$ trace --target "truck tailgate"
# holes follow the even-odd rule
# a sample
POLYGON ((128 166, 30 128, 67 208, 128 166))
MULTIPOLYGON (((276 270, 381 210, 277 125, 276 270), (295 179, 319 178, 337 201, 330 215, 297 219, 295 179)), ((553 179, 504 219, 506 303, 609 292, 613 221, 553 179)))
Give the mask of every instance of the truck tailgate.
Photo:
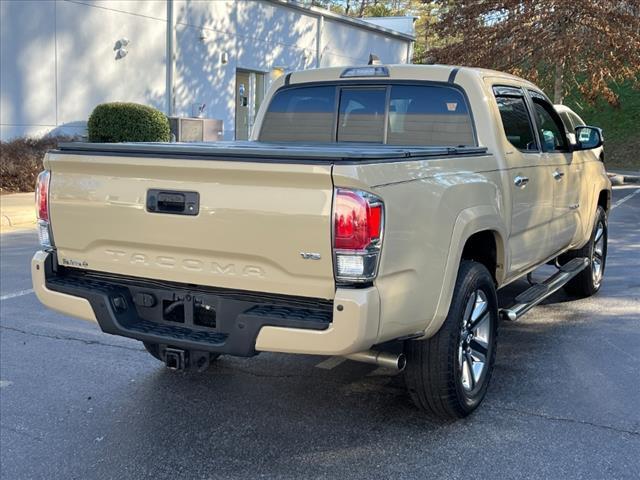
POLYGON ((50 214, 53 237, 60 264, 83 269, 144 278, 226 288, 331 299, 335 292, 331 243, 331 213, 333 189, 330 164, 261 162, 206 159, 181 159, 93 154, 89 152, 76 154, 61 151, 48 153, 44 166, 51 171, 50 198, 50 214), (147 203, 150 190, 199 193, 199 211, 196 215, 150 212, 147 203))

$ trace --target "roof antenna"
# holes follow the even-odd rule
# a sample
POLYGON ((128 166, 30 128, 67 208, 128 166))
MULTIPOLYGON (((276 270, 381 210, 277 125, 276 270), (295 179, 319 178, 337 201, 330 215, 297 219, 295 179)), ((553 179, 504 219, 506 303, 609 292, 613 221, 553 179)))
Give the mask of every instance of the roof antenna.
POLYGON ((381 62, 378 56, 372 53, 370 53, 369 58, 368 65, 380 65, 381 63, 381 62))

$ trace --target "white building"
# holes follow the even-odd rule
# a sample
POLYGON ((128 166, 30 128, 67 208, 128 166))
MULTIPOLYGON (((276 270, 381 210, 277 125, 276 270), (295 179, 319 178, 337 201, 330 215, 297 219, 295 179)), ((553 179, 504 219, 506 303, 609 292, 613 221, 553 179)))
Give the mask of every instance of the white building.
POLYGON ((246 138, 265 90, 273 79, 287 71, 320 67, 366 63, 372 52, 384 63, 410 63, 414 36, 412 18, 359 20, 285 0, 245 1, 146 0, 142 1, 114 0, 1 0, 0 5, 0 137, 4 140, 19 136, 38 136, 49 132, 84 135, 87 117, 97 104, 112 101, 130 101, 152 105, 170 115, 186 117, 199 116, 223 120, 225 139, 246 138))

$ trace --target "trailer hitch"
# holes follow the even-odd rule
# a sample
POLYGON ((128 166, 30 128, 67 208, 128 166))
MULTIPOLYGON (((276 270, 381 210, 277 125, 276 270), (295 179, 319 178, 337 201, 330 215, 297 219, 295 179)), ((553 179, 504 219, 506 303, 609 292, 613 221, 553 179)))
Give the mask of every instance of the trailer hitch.
POLYGON ((179 371, 191 369, 194 369, 200 372, 207 370, 210 364, 210 353, 205 351, 189 351, 170 347, 166 347, 163 355, 166 367, 173 371, 179 371))

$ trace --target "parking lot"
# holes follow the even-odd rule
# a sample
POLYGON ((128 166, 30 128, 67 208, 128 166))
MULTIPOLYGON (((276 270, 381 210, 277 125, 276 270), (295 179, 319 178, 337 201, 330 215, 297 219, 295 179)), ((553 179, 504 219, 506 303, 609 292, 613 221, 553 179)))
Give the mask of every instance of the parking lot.
MULTIPOLYGON (((501 323, 496 370, 486 400, 479 410, 466 420, 445 424, 428 421, 412 405, 403 387, 402 375, 349 361, 327 361, 326 357, 263 354, 249 359, 223 357, 204 374, 169 372, 137 342, 100 333, 97 325, 57 314, 42 307, 31 290, 28 264, 38 242, 34 231, 2 234, 0 364, 1 477, 9 479, 132 478, 154 477, 189 478, 539 478, 637 478, 640 465, 640 190, 637 186, 615 188, 610 220, 609 254, 604 285, 598 296, 578 301, 558 293, 517 323, 501 323)), ((500 294, 505 298, 527 285, 521 281, 500 294)))

